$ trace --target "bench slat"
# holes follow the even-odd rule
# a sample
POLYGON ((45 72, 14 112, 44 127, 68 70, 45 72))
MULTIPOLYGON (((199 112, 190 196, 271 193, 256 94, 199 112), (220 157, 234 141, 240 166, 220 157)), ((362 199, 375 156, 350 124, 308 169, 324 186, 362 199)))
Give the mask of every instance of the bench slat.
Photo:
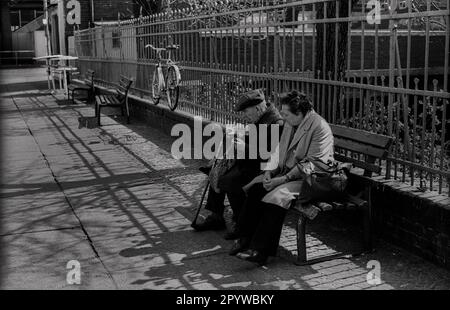
POLYGON ((350 140, 363 143, 365 144, 369 144, 376 147, 385 149, 389 147, 393 141, 392 137, 374 133, 368 132, 358 129, 351 128, 339 125, 330 124, 334 137, 339 137, 350 140))
POLYGON ((105 106, 114 107, 121 107, 123 116, 126 111, 127 122, 129 125, 130 121, 129 108, 127 98, 129 90, 134 80, 121 75, 118 83, 114 83, 114 88, 109 91, 114 91, 118 94, 98 95, 96 101, 98 105, 98 124, 101 125, 100 120, 100 108, 105 106))
POLYGON ((101 95, 97 97, 101 98, 100 99, 101 105, 104 106, 119 106, 123 104, 113 95, 101 95))
POLYGON ((112 95, 110 96, 108 96, 109 104, 112 105, 122 105, 122 103, 118 100, 116 96, 112 95))
POLYGON ((101 97, 103 96, 100 95, 98 96, 96 96, 95 99, 97 104, 100 105, 102 104, 102 100, 101 97))
POLYGON ((126 87, 118 86, 117 88, 117 92, 118 91, 122 93, 125 94, 128 90, 126 87))
POLYGON ((106 105, 108 101, 107 100, 105 95, 103 95, 101 96, 102 104, 102 105, 106 105))
POLYGON ((130 84, 133 80, 124 76, 121 76, 120 80, 119 78, 119 83, 122 83, 126 85, 130 84))
POLYGON ((81 84, 71 84, 68 86, 68 90, 81 89, 90 90, 91 88, 90 86, 81 84))
POLYGON ((342 162, 349 162, 353 164, 357 167, 360 168, 379 174, 380 174, 382 169, 379 165, 369 163, 353 158, 340 154, 335 153, 334 158, 339 161, 342 162))
POLYGON ((133 80, 127 78, 121 77, 121 78, 117 87, 118 90, 125 94, 126 94, 130 87, 133 81, 133 80))
POLYGON ((126 93, 118 89, 117 90, 117 94, 119 97, 120 98, 124 98, 126 95, 126 93))
POLYGON ((366 144, 359 143, 354 141, 341 138, 337 137, 334 138, 335 142, 335 147, 344 149, 371 156, 378 158, 384 159, 387 155, 387 150, 385 149, 376 147, 366 144))

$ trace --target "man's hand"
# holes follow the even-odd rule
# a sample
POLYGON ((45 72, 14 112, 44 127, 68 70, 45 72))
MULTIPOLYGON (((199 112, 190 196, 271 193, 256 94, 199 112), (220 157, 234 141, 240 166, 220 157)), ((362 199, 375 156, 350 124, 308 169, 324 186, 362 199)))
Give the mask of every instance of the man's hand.
POLYGON ((270 191, 276 187, 280 185, 285 183, 286 179, 283 175, 282 177, 278 177, 274 178, 271 179, 266 182, 265 180, 263 183, 263 187, 268 191, 270 191))

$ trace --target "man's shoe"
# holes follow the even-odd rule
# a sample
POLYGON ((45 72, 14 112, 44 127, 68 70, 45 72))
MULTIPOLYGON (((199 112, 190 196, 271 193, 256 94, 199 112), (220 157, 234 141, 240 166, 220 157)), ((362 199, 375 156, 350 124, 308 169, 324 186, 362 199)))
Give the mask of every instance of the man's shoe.
POLYGON ((226 228, 226 225, 224 219, 222 219, 215 217, 208 216, 203 223, 197 224, 192 227, 197 231, 217 230, 222 230, 226 228))
POLYGON ((240 259, 245 260, 251 255, 253 251, 249 249, 245 250, 247 251, 240 252, 235 255, 236 257, 240 259))
POLYGON ((241 238, 236 240, 229 252, 229 255, 234 256, 240 252, 242 252, 249 248, 250 242, 250 240, 246 238, 241 238))
POLYGON ((261 266, 266 264, 268 259, 268 256, 258 251, 254 250, 248 257, 245 257, 245 260, 256 263, 261 266))

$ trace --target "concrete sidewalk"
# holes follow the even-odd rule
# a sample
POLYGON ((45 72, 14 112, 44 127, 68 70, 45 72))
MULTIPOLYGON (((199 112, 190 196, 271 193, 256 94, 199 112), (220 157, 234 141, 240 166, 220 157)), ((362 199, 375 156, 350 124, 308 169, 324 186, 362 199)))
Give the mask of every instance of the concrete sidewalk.
MULTIPOLYGON (((379 241, 376 253, 356 258, 334 260, 313 265, 300 267, 294 265, 288 255, 295 241, 294 233, 287 218, 282 237, 283 255, 270 261, 267 267, 259 267, 226 254, 232 243, 222 238, 223 232, 194 232, 190 225, 205 183, 205 176, 198 172, 200 162, 174 160, 170 153, 172 138, 147 125, 133 120, 131 125, 126 125, 123 118, 103 117, 101 129, 93 122, 94 108, 84 104, 71 105, 62 95, 52 95, 46 92, 45 69, 28 69, 24 70, 2 70, 0 79, 2 164, 1 197, 1 289, 359 289, 450 289, 450 272, 398 248, 379 241), (67 283, 67 263, 72 260, 79 261, 81 270, 81 285, 72 285, 67 283), (376 259, 381 265, 381 284, 371 285, 365 281, 369 270, 366 263, 376 259)), ((311 230, 307 238, 310 251, 328 251, 344 239, 345 233, 331 218, 311 230), (329 234, 337 241, 321 243, 329 234)))

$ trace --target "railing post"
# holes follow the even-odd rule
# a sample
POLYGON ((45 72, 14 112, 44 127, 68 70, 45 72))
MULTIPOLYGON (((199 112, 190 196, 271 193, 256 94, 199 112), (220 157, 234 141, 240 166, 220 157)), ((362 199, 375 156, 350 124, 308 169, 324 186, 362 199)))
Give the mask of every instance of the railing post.
MULTIPOLYGON (((395 78, 394 72, 395 68, 395 42, 394 33, 396 30, 397 25, 394 22, 392 16, 396 9, 395 7, 389 7, 389 13, 390 17, 389 22, 390 37, 389 46, 389 87, 391 91, 395 85, 394 77, 395 78)), ((393 96, 392 92, 388 92, 388 135, 392 135, 393 127, 393 96)), ((389 179, 391 174, 391 162, 387 159, 386 174, 386 179, 389 179)), ((394 142, 398 144, 398 141, 394 142)))

